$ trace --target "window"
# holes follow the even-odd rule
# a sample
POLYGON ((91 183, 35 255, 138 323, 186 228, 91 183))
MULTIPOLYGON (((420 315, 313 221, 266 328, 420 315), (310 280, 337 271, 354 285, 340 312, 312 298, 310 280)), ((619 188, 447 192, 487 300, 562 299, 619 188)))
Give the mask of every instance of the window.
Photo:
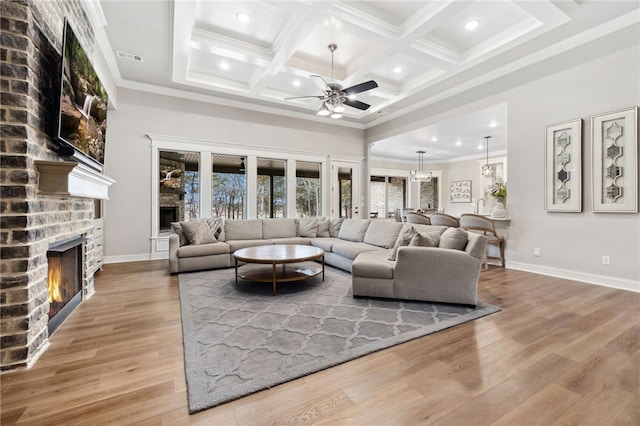
POLYGON ((352 190, 352 170, 347 168, 340 167, 338 170, 339 192, 340 207, 339 212, 339 217, 351 219, 352 217, 353 195, 352 190))
POLYGON ((370 187, 370 212, 373 217, 383 218, 386 217, 393 217, 396 209, 402 210, 406 205, 406 186, 407 180, 403 177, 377 176, 371 176, 370 187))
POLYGON ((286 166, 286 161, 281 160, 257 158, 257 191, 256 195, 257 207, 257 218, 282 218, 286 216, 286 178, 285 174, 286 166))
POLYGON ((246 167, 245 158, 240 156, 212 154, 212 217, 224 217, 228 219, 240 219, 245 218, 246 214, 245 201, 246 203, 246 167))
POLYGON ((296 217, 318 216, 321 212, 321 180, 320 178, 321 164, 317 163, 297 161, 296 164, 296 217))
POLYGON ((171 222, 192 220, 199 217, 200 205, 199 182, 199 161, 200 157, 199 153, 159 150, 159 234, 168 233, 171 229, 171 222))

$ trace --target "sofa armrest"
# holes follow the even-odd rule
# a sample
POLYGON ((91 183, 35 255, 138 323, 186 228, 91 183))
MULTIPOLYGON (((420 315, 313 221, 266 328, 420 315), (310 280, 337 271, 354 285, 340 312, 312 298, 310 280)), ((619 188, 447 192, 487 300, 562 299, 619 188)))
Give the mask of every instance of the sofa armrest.
POLYGON ((426 247, 399 247, 393 273, 396 297, 404 299, 421 300, 427 300, 437 302, 477 305, 477 287, 482 261, 464 251, 450 249, 426 247))
POLYGON ((179 272, 179 268, 177 252, 180 245, 180 236, 176 233, 172 233, 169 238, 169 273, 175 273, 179 272))

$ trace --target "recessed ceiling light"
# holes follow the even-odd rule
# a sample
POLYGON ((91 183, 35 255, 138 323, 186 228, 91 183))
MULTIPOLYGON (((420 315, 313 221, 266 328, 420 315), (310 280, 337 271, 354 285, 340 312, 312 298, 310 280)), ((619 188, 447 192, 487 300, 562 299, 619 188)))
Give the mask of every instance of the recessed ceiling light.
POLYGON ((466 29, 468 30, 472 30, 476 29, 479 25, 479 21, 477 20, 472 20, 468 22, 467 22, 465 26, 466 29))
POLYGON ((489 125, 491 127, 496 127, 497 125, 496 121, 494 120, 492 120, 489 125))
POLYGON ((461 141, 458 140, 456 143, 456 146, 458 146, 462 145, 461 141))
POLYGON ((238 21, 242 23, 247 23, 251 20, 250 16, 247 13, 241 12, 236 15, 238 21))
POLYGON ((223 61, 219 63, 219 67, 223 70, 228 70, 230 67, 229 63, 223 61))
POLYGON ((477 148, 478 149, 480 150, 484 148, 483 147, 482 143, 480 143, 477 148))
POLYGON ((403 68, 399 66, 398 66, 393 69, 393 72, 397 74, 402 72, 403 70, 403 68))
POLYGON ((292 82, 293 86, 298 87, 302 84, 301 83, 299 80, 295 80, 292 82))
POLYGON ((433 136, 431 140, 433 142, 437 142, 437 137, 435 136, 433 136))

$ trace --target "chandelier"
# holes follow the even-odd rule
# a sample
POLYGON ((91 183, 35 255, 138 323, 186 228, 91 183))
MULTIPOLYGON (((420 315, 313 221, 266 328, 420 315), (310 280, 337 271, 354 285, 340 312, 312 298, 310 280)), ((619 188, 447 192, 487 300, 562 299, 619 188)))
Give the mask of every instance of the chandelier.
POLYGON ((417 151, 419 158, 418 169, 411 171, 410 176, 410 180, 414 182, 431 182, 432 178, 432 173, 429 171, 424 171, 423 166, 424 161, 423 158, 426 151, 417 151))
POLYGON ((482 168, 482 175, 486 177, 490 177, 494 175, 494 171, 493 166, 489 165, 489 140, 492 136, 485 136, 486 141, 485 146, 486 144, 486 163, 482 168))

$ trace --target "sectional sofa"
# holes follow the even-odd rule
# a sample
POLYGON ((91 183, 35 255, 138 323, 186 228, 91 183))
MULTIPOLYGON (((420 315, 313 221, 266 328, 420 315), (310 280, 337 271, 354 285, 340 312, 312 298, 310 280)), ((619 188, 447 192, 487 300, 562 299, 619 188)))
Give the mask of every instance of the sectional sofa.
POLYGON ((174 273, 229 267, 234 264, 233 253, 240 248, 269 244, 308 244, 324 249, 326 264, 351 272, 354 296, 363 296, 476 305, 478 280, 486 243, 486 237, 456 228, 395 222, 379 219, 341 219, 320 217, 296 219, 252 219, 240 220, 200 219, 196 223, 184 222, 171 224, 174 232, 169 237, 169 272, 174 273))

